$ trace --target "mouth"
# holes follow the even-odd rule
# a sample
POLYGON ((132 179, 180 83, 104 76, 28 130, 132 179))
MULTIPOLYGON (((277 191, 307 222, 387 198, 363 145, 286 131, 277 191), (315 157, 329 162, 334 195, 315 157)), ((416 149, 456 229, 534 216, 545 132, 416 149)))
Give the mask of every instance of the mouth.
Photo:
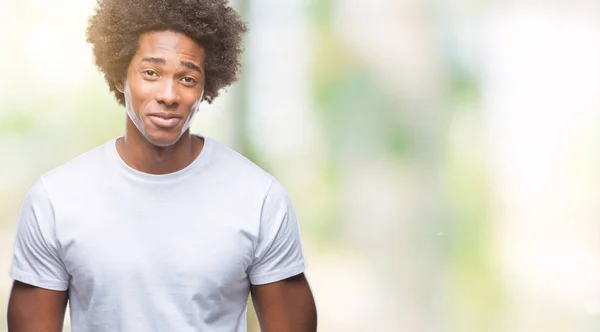
POLYGON ((181 119, 181 117, 177 115, 171 113, 161 112, 156 113, 152 113, 147 115, 150 120, 155 126, 163 128, 175 128, 181 119))

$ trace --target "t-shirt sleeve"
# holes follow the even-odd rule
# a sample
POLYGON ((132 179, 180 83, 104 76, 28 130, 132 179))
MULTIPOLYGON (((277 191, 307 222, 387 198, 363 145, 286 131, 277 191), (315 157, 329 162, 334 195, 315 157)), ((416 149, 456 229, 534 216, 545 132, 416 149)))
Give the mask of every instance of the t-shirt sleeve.
POLYGON ((52 206, 42 182, 38 180, 29 191, 26 196, 19 215, 12 265, 10 269, 10 276, 15 280, 38 287, 53 290, 61 291, 68 290, 69 276, 60 257, 55 232, 54 212, 52 206))
POLYGON ((257 285, 272 283, 303 273, 306 267, 301 240, 299 224, 296 211, 288 194, 278 181, 274 180, 265 199, 262 208, 258 241, 255 252, 254 260, 249 270, 249 279, 252 284, 257 285))

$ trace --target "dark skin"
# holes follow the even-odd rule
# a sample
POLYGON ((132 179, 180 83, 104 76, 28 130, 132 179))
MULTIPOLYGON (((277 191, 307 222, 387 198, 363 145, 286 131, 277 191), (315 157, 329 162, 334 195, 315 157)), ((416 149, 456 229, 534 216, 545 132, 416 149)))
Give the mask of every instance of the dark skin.
POLYGON ((68 291, 58 291, 48 290, 15 281, 12 288, 8 305, 7 320, 9 332, 58 332, 62 331, 68 296, 68 291))
MULTIPOLYGON (((128 116, 125 136, 117 140, 117 150, 123 160, 131 167, 142 172, 154 174, 166 174, 186 168, 200 153, 204 144, 203 140, 190 134, 183 124, 194 115, 193 106, 202 97, 204 86, 204 49, 185 35, 166 31, 141 35, 139 48, 128 69, 126 82, 117 82, 118 90, 124 92, 128 82, 131 95, 130 100, 135 120, 142 125, 144 133, 140 131, 132 119, 128 116)), ((252 285, 250 290, 262 332, 314 332, 317 328, 317 314, 313 296, 304 273, 281 281, 263 285, 252 285)), ((8 332, 61 332, 68 298, 68 291, 51 291, 15 281, 10 295, 8 310, 8 332)))
MULTIPOLYGON (((144 133, 140 132, 131 117, 127 117, 126 132, 125 136, 117 141, 117 149, 123 160, 131 167, 145 173, 158 174, 171 173, 186 167, 198 156, 203 146, 202 140, 190 134, 189 129, 185 129, 184 125, 194 114, 193 106, 202 96, 204 88, 204 66, 205 50, 191 39, 181 34, 166 31, 141 35, 140 45, 128 68, 127 79, 131 93, 129 102, 137 120, 143 127, 144 133), (162 118, 172 118, 175 124, 166 125, 156 122, 162 118)), ((125 92, 125 82, 117 82, 117 87, 121 92, 125 92)))
POLYGON ((317 331, 317 316, 316 307, 312 293, 304 274, 302 274, 277 282, 260 286, 254 285, 251 286, 251 291, 254 307, 257 314, 262 332, 313 332, 317 331))

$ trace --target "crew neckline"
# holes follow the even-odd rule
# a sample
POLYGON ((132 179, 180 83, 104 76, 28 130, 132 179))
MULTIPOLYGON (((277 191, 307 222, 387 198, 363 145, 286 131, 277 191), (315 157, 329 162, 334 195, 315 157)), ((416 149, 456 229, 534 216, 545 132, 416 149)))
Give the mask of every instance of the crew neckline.
POLYGON ((204 145, 198 156, 188 165, 184 168, 174 172, 163 174, 153 174, 144 172, 137 170, 126 164, 119 154, 116 146, 116 142, 121 137, 114 138, 107 143, 107 151, 111 159, 115 161, 120 171, 124 172, 128 176, 145 181, 158 183, 171 182, 183 178, 197 170, 206 163, 208 157, 213 147, 213 140, 207 137, 199 135, 192 135, 204 140, 204 145))

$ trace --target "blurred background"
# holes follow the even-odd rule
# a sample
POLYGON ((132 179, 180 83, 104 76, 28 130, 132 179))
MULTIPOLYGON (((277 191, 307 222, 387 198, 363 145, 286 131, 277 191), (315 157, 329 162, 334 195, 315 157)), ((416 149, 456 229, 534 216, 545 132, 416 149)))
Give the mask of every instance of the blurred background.
MULTIPOLYGON (((596 331, 600 330, 600 42, 600 2, 580 0, 533 1, 421 0, 237 0, 232 3, 249 23, 242 79, 211 105, 203 104, 191 130, 227 143, 276 176, 290 192, 300 215, 309 268, 307 274, 318 302, 320 330, 326 332, 469 331, 513 332, 596 331)), ((0 331, 4 331, 6 307, 11 281, 8 276, 17 216, 24 195, 40 174, 124 132, 125 111, 115 101, 93 64, 90 47, 85 43, 85 26, 94 6, 94 0, 0 0, 0 272, 0 331)), ((253 314, 249 314, 250 331, 258 331, 253 314)))

